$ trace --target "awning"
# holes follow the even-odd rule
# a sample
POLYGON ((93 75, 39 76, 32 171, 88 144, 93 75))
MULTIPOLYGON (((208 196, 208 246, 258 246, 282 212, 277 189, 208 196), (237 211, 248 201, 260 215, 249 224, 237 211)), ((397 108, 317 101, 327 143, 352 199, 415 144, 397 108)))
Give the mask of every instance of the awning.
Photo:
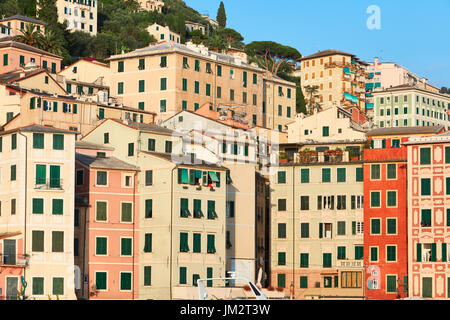
POLYGON ((373 94, 371 93, 366 93, 365 96, 368 97, 373 97, 373 94))
POLYGON ((373 109, 374 105, 374 103, 366 103, 365 105, 366 109, 373 109))
POLYGON ((202 178, 202 171, 198 170, 195 170, 195 178, 202 178))
POLYGON ((374 88, 374 84, 372 83, 366 83, 366 89, 373 89, 374 88))
POLYGON ((209 171, 208 174, 209 172, 209 177, 211 178, 213 182, 219 182, 219 180, 215 172, 209 171))
POLYGON ((8 232, 4 233, 0 233, 0 240, 3 239, 4 239, 20 235, 22 233, 20 232, 8 232))
POLYGON ((376 82, 374 86, 374 88, 376 88, 381 87, 381 83, 380 82, 376 82))
POLYGON ((368 78, 368 79, 372 79, 374 77, 374 73, 369 73, 368 78))
POLYGON ((344 73, 349 74, 347 75, 351 75, 350 69, 348 67, 344 67, 343 69, 344 73))

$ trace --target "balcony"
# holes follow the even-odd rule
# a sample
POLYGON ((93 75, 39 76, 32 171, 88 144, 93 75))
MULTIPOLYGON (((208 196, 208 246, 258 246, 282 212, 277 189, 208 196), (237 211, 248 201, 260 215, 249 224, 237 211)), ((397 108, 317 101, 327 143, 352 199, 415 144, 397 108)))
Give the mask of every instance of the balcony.
POLYGON ((297 163, 301 164, 316 163, 337 163, 342 162, 361 161, 361 156, 352 154, 351 157, 349 151, 335 150, 327 150, 326 152, 306 151, 302 151, 295 153, 291 156, 286 159, 280 159, 280 162, 285 163, 297 163))
POLYGON ((39 179, 35 179, 35 185, 34 189, 43 190, 63 190, 62 183, 63 185, 63 180, 58 178, 41 179, 37 178, 39 179))
POLYGON ((0 268, 3 267, 14 267, 23 268, 28 266, 29 264, 29 255, 17 254, 0 254, 0 268))

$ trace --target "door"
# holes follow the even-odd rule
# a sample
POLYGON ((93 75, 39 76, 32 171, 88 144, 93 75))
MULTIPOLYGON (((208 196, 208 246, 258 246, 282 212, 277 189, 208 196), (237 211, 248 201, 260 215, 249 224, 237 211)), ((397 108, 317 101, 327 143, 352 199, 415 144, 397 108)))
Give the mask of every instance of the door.
POLYGON ((7 277, 6 290, 6 300, 17 300, 18 290, 18 278, 16 277, 7 277))
POLYGON ((423 278, 422 279, 422 296, 425 298, 432 298, 432 278, 430 277, 425 277, 423 278))
POLYGON ((3 240, 3 263, 7 265, 15 265, 16 263, 16 240, 5 240, 7 239, 3 240))
POLYGON ((61 186, 60 181, 60 166, 55 166, 51 165, 50 168, 50 188, 58 188, 61 186))

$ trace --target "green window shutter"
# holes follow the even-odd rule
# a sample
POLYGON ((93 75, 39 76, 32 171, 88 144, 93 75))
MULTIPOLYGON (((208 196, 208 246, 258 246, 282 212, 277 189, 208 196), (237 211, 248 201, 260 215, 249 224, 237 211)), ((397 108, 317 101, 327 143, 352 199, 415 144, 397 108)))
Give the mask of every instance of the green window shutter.
MULTIPOLYGON (((20 66, 24 66, 25 64, 25 57, 22 55, 20 55, 20 66)), ((47 68, 47 61, 42 61, 44 62, 43 67, 43 68, 47 68)))
POLYGON ((52 199, 52 214, 57 215, 62 215, 63 213, 63 207, 64 209, 63 201, 64 203, 63 199, 52 199))
POLYGON ((395 164, 387 164, 387 178, 390 179, 396 179, 397 173, 397 165, 395 164))
POLYGON ((396 247, 394 246, 388 246, 386 247, 387 253, 387 261, 396 261, 396 247))
POLYGON ((11 181, 15 181, 16 179, 16 165, 11 165, 10 170, 10 179, 11 181))
MULTIPOLYGON (((207 278, 212 278, 213 276, 213 268, 209 267, 207 269, 207 278)), ((212 280, 208 280, 207 283, 207 287, 212 287, 213 283, 213 281, 212 280)))
POLYGON ((300 256, 300 268, 308 268, 309 266, 309 254, 307 253, 301 253, 300 256))
POLYGON ((450 179, 448 176, 446 179, 446 194, 449 195, 450 193, 450 179))
POLYGON ((132 284, 131 286, 131 281, 132 277, 131 273, 127 272, 124 272, 120 273, 120 290, 131 290, 132 284))
POLYGON ((128 143, 128 156, 133 156, 134 154, 134 143, 128 143))
POLYGON ((281 266, 286 265, 286 253, 284 252, 279 252, 278 255, 278 265, 281 266))
POLYGON ((210 84, 206 84, 206 96, 211 96, 211 86, 210 84))
POLYGON ((43 295, 44 293, 44 278, 42 277, 33 277, 32 280, 32 294, 35 295, 43 295))
POLYGON ((187 91, 188 89, 188 87, 187 82, 188 82, 186 78, 183 78, 182 81, 182 89, 183 91, 187 91))
POLYGON ((43 214, 44 208, 44 199, 40 198, 33 198, 32 201, 32 213, 35 214, 43 214))
POLYGON ((99 113, 98 118, 100 119, 104 119, 105 115, 105 111, 104 108, 99 108, 98 111, 99 109, 99 113))
POLYGON ((450 226, 450 209, 447 209, 446 211, 446 215, 447 221, 446 219, 447 223, 446 221, 446 226, 450 226))
POLYGON ((309 183, 309 169, 301 169, 301 183, 309 183))
POLYGON ((309 238, 309 223, 301 223, 301 238, 309 238))
POLYGON ((356 168, 356 181, 358 181, 359 182, 364 180, 364 172, 363 168, 356 168))
POLYGON ((286 224, 284 223, 279 223, 278 226, 278 238, 286 238, 286 224))
POLYGON ((64 295, 64 278, 63 278, 57 277, 59 278, 53 278, 52 289, 52 294, 55 295, 64 295))
POLYGON ((118 64, 118 72, 124 72, 124 61, 119 61, 118 64))
POLYGON ((53 134, 53 149, 56 150, 64 150, 64 135, 60 134, 53 134))
POLYGON ((107 238, 105 237, 97 237, 96 240, 96 254, 99 255, 106 255, 107 253, 107 238))
POLYGON ((397 225, 396 227, 397 221, 396 219, 387 219, 387 234, 396 234, 397 230, 397 225))
MULTIPOLYGON (((118 85, 118 94, 123 94, 124 92, 124 84, 123 82, 119 82, 118 85)), ((139 86, 141 85, 139 81, 139 86)))
POLYGON ((323 238, 323 223, 319 223, 319 238, 323 238))
POLYGON ((330 268, 332 265, 332 257, 331 253, 323 253, 323 267, 326 268, 330 268))
POLYGON ((371 234, 380 234, 381 232, 380 219, 372 219, 371 222, 371 234))
POLYGON ((2 144, 3 140, 3 137, 0 137, 0 152, 2 152, 2 148, 3 142, 2 144))
POLYGON ((53 104, 53 112, 57 112, 58 110, 58 102, 54 101, 53 104))
POLYGON ((44 149, 44 134, 42 133, 33 133, 33 148, 36 149, 44 149))
POLYGON ((339 221, 337 222, 338 230, 337 234, 340 235, 345 235, 345 221, 339 221))
POLYGON ((8 54, 3 54, 3 66, 7 66, 8 64, 8 54))
POLYGON ((44 250, 44 231, 39 231, 33 230, 32 233, 32 251, 35 252, 43 252, 44 250))
POLYGON ((337 168, 337 182, 345 182, 346 180, 346 168, 337 168))
POLYGON ((322 168, 322 182, 331 182, 331 169, 327 168, 322 168))
POLYGON ((337 249, 337 259, 344 260, 342 259, 346 259, 346 247, 342 246, 338 246, 337 249))
POLYGON ((51 165, 50 168, 50 187, 53 188, 59 188, 61 187, 60 172, 60 166, 55 166, 51 165))
POLYGON ((352 235, 356 235, 356 221, 352 221, 352 235))
POLYGON ((145 102, 139 102, 138 105, 138 109, 143 110, 145 109, 145 102))
POLYGON ((72 111, 73 109, 73 114, 77 114, 77 104, 73 104, 73 108, 72 111))
POLYGON ((64 252, 64 232, 62 231, 52 231, 52 252, 64 252))
POLYGON ((51 72, 52 74, 56 74, 56 63, 52 63, 51 68, 51 72))
POLYGON ((370 192, 370 199, 371 207, 380 207, 380 192, 376 191, 372 192, 370 192))
POLYGON ((164 68, 165 67, 167 67, 167 56, 162 56, 161 59, 160 66, 164 68))
POLYGON ((105 171, 97 171, 97 185, 107 185, 107 172, 105 171))
POLYGON ((306 276, 300 276, 300 287, 301 289, 305 289, 308 288, 308 277, 306 276))
POLYGON ((199 82, 197 81, 195 81, 194 93, 199 94, 199 82))
POLYGON ((390 207, 396 207, 397 205, 397 192, 395 191, 387 191, 387 206, 390 207))
POLYGON ((418 243, 417 242, 416 249, 416 260, 417 262, 421 262, 422 255, 421 251, 422 247, 422 244, 418 243))
POLYGON ((216 253, 215 244, 215 235, 207 235, 207 253, 216 253))
POLYGON ((432 248, 431 253, 431 260, 432 262, 436 262, 436 243, 432 243, 431 246, 432 246, 431 250, 432 248))
POLYGON ((200 253, 201 251, 201 234, 197 233, 194 233, 193 236, 193 252, 196 253, 200 253))
POLYGON ((96 272, 95 275, 95 284, 97 289, 100 290, 106 290, 107 288, 107 273, 105 272, 96 272))
POLYGON ((363 255, 364 247, 362 246, 355 246, 355 260, 359 260, 363 259, 363 255))
POLYGON ((151 266, 144 266, 144 286, 150 286, 151 284, 151 266))
POLYGON ((450 147, 445 147, 445 163, 448 163, 446 164, 450 163, 450 147))
POLYGON ((397 290, 397 280, 396 276, 393 276, 389 275, 387 276, 386 277, 386 291, 389 292, 396 292, 397 290))
POLYGON ((138 84, 139 89, 138 89, 140 93, 145 92, 145 80, 140 80, 139 79, 138 84))
POLYGON ((160 81, 160 90, 167 90, 167 78, 161 78, 160 81))
POLYGON ((17 134, 13 134, 12 136, 11 134, 11 150, 15 150, 17 147, 17 134))
POLYGON ((371 255, 370 260, 373 261, 378 261, 378 249, 377 247, 374 247, 370 248, 371 255))
POLYGON ((427 165, 431 164, 431 148, 420 148, 420 164, 423 165, 427 165))
POLYGON ((195 60, 195 71, 200 71, 200 64, 199 60, 195 60))
POLYGON ((164 99, 162 100, 160 100, 160 112, 166 112, 166 100, 164 99))
POLYGON ((286 211, 286 199, 278 199, 278 211, 286 211))
POLYGON ((152 218, 152 199, 146 199, 145 202, 145 218, 152 218))
POLYGON ((30 100, 30 109, 34 109, 36 105, 36 99, 35 97, 31 97, 30 100))
POLYGON ((278 174, 278 182, 279 184, 283 184, 286 183, 286 172, 284 171, 279 171, 278 174))
POLYGON ((322 129, 322 133, 323 137, 328 137, 329 135, 329 127, 327 126, 323 126, 322 129))
POLYGON ((222 66, 218 65, 217 68, 217 76, 221 77, 222 75, 222 66))
POLYGON ((187 284, 187 271, 186 267, 180 267, 179 270, 179 284, 187 284))
POLYGON ((131 256, 132 254, 132 239, 130 238, 122 238, 121 241, 121 255, 131 256))
POLYGON ((371 165, 371 179, 380 179, 381 175, 380 177, 381 170, 380 172, 380 165, 378 164, 375 164, 371 165))
POLYGON ((144 243, 144 252, 148 252, 146 253, 152 252, 152 235, 151 233, 147 233, 145 234, 144 243))
POLYGON ((132 222, 132 203, 125 203, 125 202, 121 204, 121 222, 132 222))
POLYGON ((431 195, 431 182, 430 178, 422 178, 421 181, 421 195, 431 195))
POLYGON ((36 165, 36 184, 45 184, 46 182, 46 165, 36 165))
POLYGON ((286 286, 286 279, 285 274, 278 274, 277 277, 277 286, 283 288, 287 287, 286 286))
POLYGON ((182 233, 184 232, 180 233, 180 252, 189 252, 188 239, 188 233, 182 233))
POLYGON ((382 148, 385 149, 386 147, 386 141, 384 138, 382 141, 382 148))
POLYGON ((442 262, 446 262, 447 260, 447 245, 448 247, 447 243, 442 243, 442 262))
POLYGON ((102 201, 98 201, 97 203, 96 201, 96 221, 107 221, 107 202, 102 201))

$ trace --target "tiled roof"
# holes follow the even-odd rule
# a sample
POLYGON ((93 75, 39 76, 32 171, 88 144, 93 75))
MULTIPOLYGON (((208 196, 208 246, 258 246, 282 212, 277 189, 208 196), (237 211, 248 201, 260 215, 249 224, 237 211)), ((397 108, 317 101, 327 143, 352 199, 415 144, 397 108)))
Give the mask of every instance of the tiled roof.
POLYGON ((37 48, 23 43, 14 41, 10 38, 9 39, 3 38, 4 39, 0 39, 0 48, 4 48, 11 47, 20 49, 32 52, 39 54, 45 55, 60 59, 61 59, 62 61, 63 57, 51 53, 37 48))
POLYGON ((0 131, 0 135, 9 134, 9 133, 21 131, 22 132, 32 132, 47 133, 51 133, 72 134, 79 134, 77 133, 79 132, 66 130, 50 127, 34 124, 23 127, 16 128, 6 131, 0 131))
POLYGON ((367 136, 376 136, 393 135, 397 135, 420 134, 435 134, 439 132, 444 129, 444 126, 427 126, 423 127, 393 127, 379 128, 371 130, 367 132, 367 136))
POLYGON ((356 55, 345 52, 333 49, 326 49, 328 50, 319 51, 316 53, 312 54, 308 56, 303 57, 299 60, 305 60, 322 57, 339 54, 340 55, 344 55, 353 57, 356 55))
POLYGON ((114 157, 95 157, 83 154, 77 153, 75 155, 76 160, 92 168, 116 169, 119 170, 129 170, 136 171, 140 169, 133 165, 118 159, 114 157))
POLYGON ((153 133, 157 133, 169 135, 173 134, 175 131, 172 130, 167 128, 156 125, 151 124, 147 124, 135 122, 128 122, 128 126, 143 132, 153 133))
POLYGON ((112 147, 106 146, 105 145, 97 144, 85 141, 76 141, 75 146, 77 148, 84 149, 88 149, 97 150, 95 149, 104 150, 116 150, 112 147))
POLYGON ((27 22, 44 25, 46 25, 48 24, 44 22, 36 19, 21 15, 14 15, 0 20, 0 22, 4 21, 15 20, 21 20, 27 22))

